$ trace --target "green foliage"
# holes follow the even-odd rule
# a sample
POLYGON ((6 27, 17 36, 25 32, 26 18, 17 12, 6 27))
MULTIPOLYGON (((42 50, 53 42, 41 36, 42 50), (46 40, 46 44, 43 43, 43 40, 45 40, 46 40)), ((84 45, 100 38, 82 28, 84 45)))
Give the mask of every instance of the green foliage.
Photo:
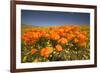
POLYGON ((58 54, 55 50, 50 57, 49 60, 52 61, 57 61, 59 57, 58 58, 58 54))
POLYGON ((37 48, 39 50, 42 48, 47 46, 48 39, 47 39, 43 37, 41 38, 37 41, 36 42, 34 46, 36 47, 34 48, 37 48))
POLYGON ((41 57, 39 53, 35 53, 37 54, 32 55, 32 60, 36 59, 41 57))

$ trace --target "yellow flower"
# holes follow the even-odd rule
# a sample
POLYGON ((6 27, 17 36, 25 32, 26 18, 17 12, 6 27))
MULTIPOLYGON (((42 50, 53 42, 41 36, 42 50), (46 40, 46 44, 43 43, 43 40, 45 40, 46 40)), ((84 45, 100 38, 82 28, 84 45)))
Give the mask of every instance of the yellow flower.
POLYGON ((79 41, 76 37, 74 40, 75 43, 78 43, 79 41))

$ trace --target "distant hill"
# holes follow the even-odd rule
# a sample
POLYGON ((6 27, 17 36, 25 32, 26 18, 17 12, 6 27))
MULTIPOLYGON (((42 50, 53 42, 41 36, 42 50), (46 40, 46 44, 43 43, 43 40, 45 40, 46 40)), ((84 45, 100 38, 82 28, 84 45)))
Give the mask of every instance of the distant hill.
POLYGON ((30 25, 26 24, 22 24, 21 27, 28 27, 26 28, 31 27, 39 27, 37 26, 32 25, 28 24, 30 25))
POLYGON ((74 25, 83 26, 91 26, 87 24, 69 24, 59 25, 47 26, 39 26, 28 24, 23 24, 22 23, 21 28, 38 28, 42 27, 47 28, 45 27, 50 27, 63 26, 70 26, 74 25))

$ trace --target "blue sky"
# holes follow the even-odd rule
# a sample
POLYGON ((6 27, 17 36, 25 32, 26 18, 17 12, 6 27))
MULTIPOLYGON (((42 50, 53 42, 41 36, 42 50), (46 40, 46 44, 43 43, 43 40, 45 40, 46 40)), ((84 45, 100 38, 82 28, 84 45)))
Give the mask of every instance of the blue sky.
POLYGON ((58 12, 54 11, 43 11, 29 10, 21 10, 21 24, 25 24, 37 26, 49 26, 58 25, 71 24, 75 24, 73 25, 80 24, 80 25, 85 24, 90 25, 90 14, 88 13, 83 13, 69 12, 60 12, 56 11, 58 12))

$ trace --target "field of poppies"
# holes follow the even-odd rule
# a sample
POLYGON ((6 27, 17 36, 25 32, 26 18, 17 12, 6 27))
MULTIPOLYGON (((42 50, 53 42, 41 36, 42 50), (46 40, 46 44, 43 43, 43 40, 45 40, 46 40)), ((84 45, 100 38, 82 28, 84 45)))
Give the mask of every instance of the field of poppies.
POLYGON ((21 61, 22 63, 31 62, 38 62, 59 61, 76 60, 86 60, 90 59, 90 29, 88 25, 64 25, 60 26, 45 26, 47 27, 39 26, 32 26, 28 27, 22 26, 21 31, 21 61))

